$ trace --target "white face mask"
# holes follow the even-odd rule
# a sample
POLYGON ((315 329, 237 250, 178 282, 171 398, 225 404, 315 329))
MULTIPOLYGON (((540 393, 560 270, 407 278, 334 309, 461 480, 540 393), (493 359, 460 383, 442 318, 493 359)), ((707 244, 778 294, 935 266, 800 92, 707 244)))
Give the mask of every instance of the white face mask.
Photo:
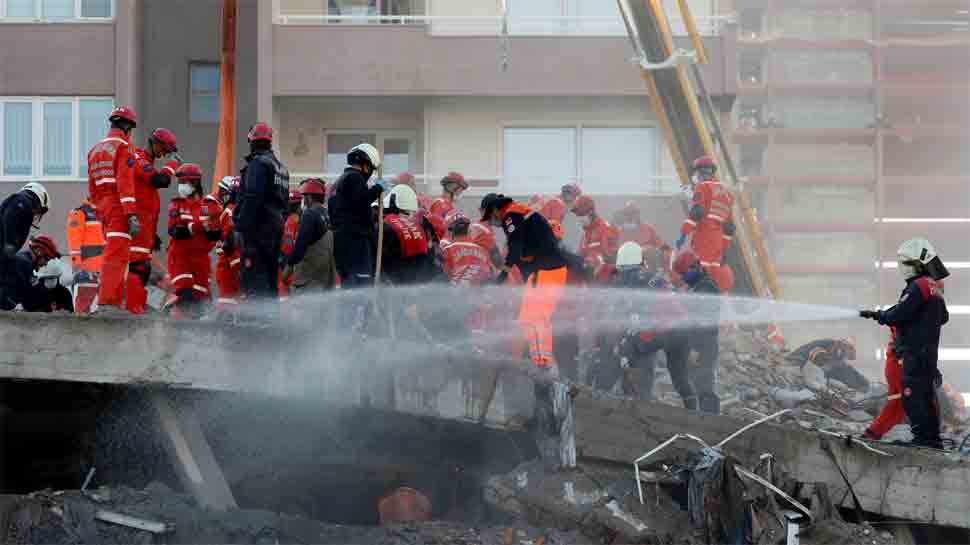
POLYGON ((194 185, 190 184, 178 184, 178 192, 181 197, 187 198, 194 194, 195 190, 194 185))

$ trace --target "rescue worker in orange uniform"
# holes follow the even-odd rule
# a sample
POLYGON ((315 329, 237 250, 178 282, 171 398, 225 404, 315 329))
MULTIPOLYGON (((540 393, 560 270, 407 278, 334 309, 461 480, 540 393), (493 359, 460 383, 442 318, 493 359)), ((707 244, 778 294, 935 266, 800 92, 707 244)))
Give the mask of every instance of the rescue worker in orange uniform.
POLYGON ((212 211, 204 209, 211 206, 203 201, 202 170, 197 164, 185 163, 178 168, 176 175, 178 182, 178 195, 171 200, 168 210, 168 232, 171 238, 168 251, 169 272, 177 300, 173 315, 183 319, 199 319, 204 311, 204 301, 209 295, 209 279, 211 272, 209 253, 212 244, 222 238, 220 226, 211 221, 212 211))
POLYGON ((124 306, 126 278, 132 239, 140 234, 143 228, 139 220, 132 160, 133 148, 130 143, 131 132, 137 125, 137 115, 129 108, 121 107, 114 109, 109 116, 110 130, 105 138, 93 146, 88 155, 88 191, 104 230, 106 241, 99 281, 99 312, 120 309, 124 306))
POLYGON ((692 165, 692 175, 693 195, 688 216, 681 228, 681 235, 677 245, 678 250, 685 245, 697 256, 704 267, 721 266, 725 252, 733 242, 736 229, 733 219, 733 194, 718 180, 716 163, 712 157, 705 156, 696 160, 692 165))
MULTIPOLYGON (((462 213, 453 215, 448 226, 450 241, 448 245, 443 247, 444 270, 451 285, 475 290, 493 278, 491 260, 488 252, 473 241, 470 235, 471 220, 462 213)), ((483 302, 474 302, 465 317, 464 322, 473 339, 482 342, 486 333, 491 305, 483 302)))
POLYGON ((68 213, 67 220, 67 238, 72 266, 75 272, 73 287, 75 312, 79 314, 88 314, 98 294, 98 277, 101 266, 105 242, 103 229, 90 199, 85 198, 79 207, 68 213))
POLYGON ((567 207, 561 198, 557 197, 554 197, 544 201, 539 211, 548 221, 555 221, 561 224, 565 217, 568 210, 567 207))
POLYGON ((442 194, 431 205, 428 211, 434 216, 437 216, 443 219, 447 213, 454 209, 461 195, 468 189, 469 185, 462 174, 457 172, 451 172, 442 178, 440 182, 442 189, 442 194))
POLYGON ((583 227, 584 231, 578 250, 579 255, 584 259, 587 268, 591 270, 595 281, 600 282, 608 282, 613 269, 611 265, 619 245, 619 231, 596 213, 595 204, 592 198, 587 195, 582 195, 576 199, 572 210, 575 214, 583 219, 583 227))
MULTIPOLYGON (((298 188, 290 188, 288 196, 288 212, 285 220, 283 233, 280 246, 281 250, 280 264, 282 269, 293 250, 297 238, 301 213, 302 195, 298 188)), ((289 299, 289 292, 293 281, 292 277, 286 279, 281 274, 278 279, 280 300, 284 302, 289 299)))
POLYGON ((222 209, 219 221, 222 238, 216 245, 216 253, 217 257, 215 275, 218 290, 217 309, 221 312, 234 312, 238 307, 241 294, 240 275, 241 261, 239 248, 235 245, 235 238, 233 234, 233 214, 239 189, 239 177, 227 176, 220 181, 217 193, 222 209))
POLYGON ((558 368, 554 354, 554 345, 551 318, 555 312, 567 281, 567 261, 549 223, 542 215, 503 195, 491 194, 485 196, 480 207, 483 212, 482 220, 501 226, 507 237, 508 251, 500 279, 504 280, 513 267, 519 267, 525 280, 525 287, 522 298, 518 320, 523 339, 527 342, 530 358, 535 365, 558 377, 558 368))
POLYGON ((128 273, 126 283, 126 309, 133 314, 145 314, 148 294, 146 290, 152 270, 152 249, 156 246, 157 228, 161 205, 159 190, 169 187, 179 163, 176 159, 169 160, 161 170, 157 170, 154 165, 155 161, 178 151, 175 135, 167 129, 158 128, 149 135, 147 149, 134 148, 129 160, 132 169, 138 222, 140 228, 138 234, 133 234, 130 248, 128 273))

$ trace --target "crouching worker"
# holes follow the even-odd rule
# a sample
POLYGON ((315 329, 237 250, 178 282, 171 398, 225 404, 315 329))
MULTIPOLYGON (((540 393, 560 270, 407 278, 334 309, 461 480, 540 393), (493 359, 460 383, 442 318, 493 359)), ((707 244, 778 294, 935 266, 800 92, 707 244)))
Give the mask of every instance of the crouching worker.
POLYGON ((687 318, 687 310, 674 294, 672 286, 661 272, 649 272, 644 264, 642 247, 634 242, 627 242, 621 246, 617 254, 617 274, 614 282, 617 287, 642 290, 649 294, 645 301, 637 297, 631 297, 619 307, 614 315, 629 319, 629 324, 612 349, 620 365, 602 365, 597 382, 607 389, 611 389, 621 371, 624 376, 624 389, 628 394, 639 390, 639 399, 648 400, 653 398, 656 359, 660 352, 664 352, 671 379, 686 408, 692 410, 698 409, 698 400, 690 380, 687 365, 689 350, 687 338, 683 329, 687 318), (626 370, 639 368, 639 388, 631 384, 632 374, 626 370))
POLYGON ((49 259, 47 264, 35 272, 35 283, 32 287, 30 295, 24 303, 24 310, 28 312, 42 312, 47 313, 59 311, 74 312, 73 296, 70 287, 73 282, 73 271, 59 259, 49 259))
POLYGON ((8 311, 14 310, 19 306, 24 309, 32 307, 32 301, 35 272, 45 267, 49 261, 56 259, 61 256, 53 239, 45 235, 37 235, 29 240, 28 247, 16 253, 5 268, 3 281, 6 288, 3 292, 3 297, 0 301, 0 310, 8 311))
POLYGON ((202 171, 198 165, 187 163, 179 167, 176 173, 178 181, 178 195, 170 201, 168 213, 168 230, 171 240, 168 251, 169 272, 176 300, 175 305, 171 312, 174 317, 182 319, 200 319, 205 309, 204 301, 209 297, 209 279, 211 272, 209 253, 213 243, 221 239, 222 233, 218 225, 211 223, 207 214, 203 214, 202 171))

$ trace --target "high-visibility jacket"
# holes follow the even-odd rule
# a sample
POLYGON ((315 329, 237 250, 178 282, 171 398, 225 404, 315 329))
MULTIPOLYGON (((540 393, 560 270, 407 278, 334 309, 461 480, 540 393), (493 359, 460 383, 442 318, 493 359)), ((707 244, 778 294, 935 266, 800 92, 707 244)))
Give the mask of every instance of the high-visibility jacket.
POLYGON ((137 213, 134 179, 132 171, 134 162, 129 160, 133 152, 128 138, 122 130, 112 129, 105 138, 96 144, 88 153, 89 181, 88 193, 97 209, 105 213, 118 206, 122 207, 125 215, 132 215, 137 213))
POLYGON ((443 218, 451 211, 455 208, 454 204, 450 198, 442 196, 432 202, 428 211, 431 214, 443 218))
POLYGON ((81 270, 91 273, 96 273, 100 271, 105 242, 102 224, 95 212, 94 205, 86 198, 79 207, 68 213, 67 220, 67 238, 72 265, 75 270, 81 270))
POLYGON ((448 275, 450 283, 456 285, 477 286, 491 278, 491 263, 488 251, 472 241, 468 235, 457 238, 446 245, 442 244, 442 249, 445 271, 448 275))
POLYGON ((596 217, 584 230, 578 252, 589 267, 594 268, 614 259, 619 245, 619 233, 617 229, 600 217, 596 217))
POLYGON ((695 187, 689 214, 681 228, 681 234, 690 237, 690 247, 704 266, 716 266, 721 265, 724 253, 733 241, 735 226, 733 222, 733 195, 718 179, 712 179, 701 182, 695 187))

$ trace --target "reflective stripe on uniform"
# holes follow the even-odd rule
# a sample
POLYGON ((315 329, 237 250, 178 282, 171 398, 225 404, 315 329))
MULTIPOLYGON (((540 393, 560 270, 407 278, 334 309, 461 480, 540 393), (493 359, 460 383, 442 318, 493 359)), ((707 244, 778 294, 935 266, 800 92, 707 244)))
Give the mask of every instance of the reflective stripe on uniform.
POLYGON ((700 264, 705 267, 719 267, 721 263, 709 262, 701 261, 700 264))
POLYGON ((725 219, 715 214, 709 214, 708 213, 707 218, 712 219, 716 221, 724 223, 725 219))
POLYGON ((202 286, 196 284, 192 286, 194 287, 192 288, 203 293, 208 293, 208 289, 202 286))
POLYGON ((239 301, 233 298, 218 298, 216 303, 238 305, 239 301))
POLYGON ((186 279, 193 279, 193 275, 189 273, 185 274, 178 275, 171 280, 173 284, 181 280, 186 279))
POLYGON ((116 137, 107 137, 98 143, 115 142, 125 144, 129 144, 126 140, 116 137))
POLYGON ((230 261, 230 266, 236 266, 240 265, 241 261, 241 258, 236 258, 230 261))
POLYGON ((733 236, 723 235, 722 234, 722 238, 727 241, 731 241, 735 238, 733 236))
POLYGON ((135 247, 133 246, 129 248, 131 252, 137 252, 149 254, 151 253, 151 250, 147 248, 141 247, 135 247))
POLYGON ((79 250, 71 250, 70 253, 70 255, 80 255, 83 253, 79 250))
POLYGON ((129 240, 131 240, 132 239, 131 235, 127 233, 117 232, 109 232, 105 235, 109 238, 125 238, 129 240))
POLYGON ((696 222, 690 219, 686 219, 685 222, 687 224, 694 226, 696 226, 696 222))
POLYGON ((133 197, 125 197, 120 199, 121 204, 122 203, 135 203, 136 201, 137 200, 133 197))
POLYGON ((98 186, 108 184, 112 184, 116 183, 116 179, 114 178, 103 178, 95 181, 95 185, 98 186))
POLYGON ((75 287, 82 288, 90 288, 95 289, 99 287, 99 285, 95 283, 78 283, 80 284, 75 284, 75 287))
POLYGON ((903 398, 901 394, 894 394, 892 395, 887 396, 887 400, 890 401, 899 399, 903 398))
POLYGON ((181 214, 180 217, 181 219, 185 219, 190 220, 195 219, 193 218, 195 217, 190 214, 181 214))

